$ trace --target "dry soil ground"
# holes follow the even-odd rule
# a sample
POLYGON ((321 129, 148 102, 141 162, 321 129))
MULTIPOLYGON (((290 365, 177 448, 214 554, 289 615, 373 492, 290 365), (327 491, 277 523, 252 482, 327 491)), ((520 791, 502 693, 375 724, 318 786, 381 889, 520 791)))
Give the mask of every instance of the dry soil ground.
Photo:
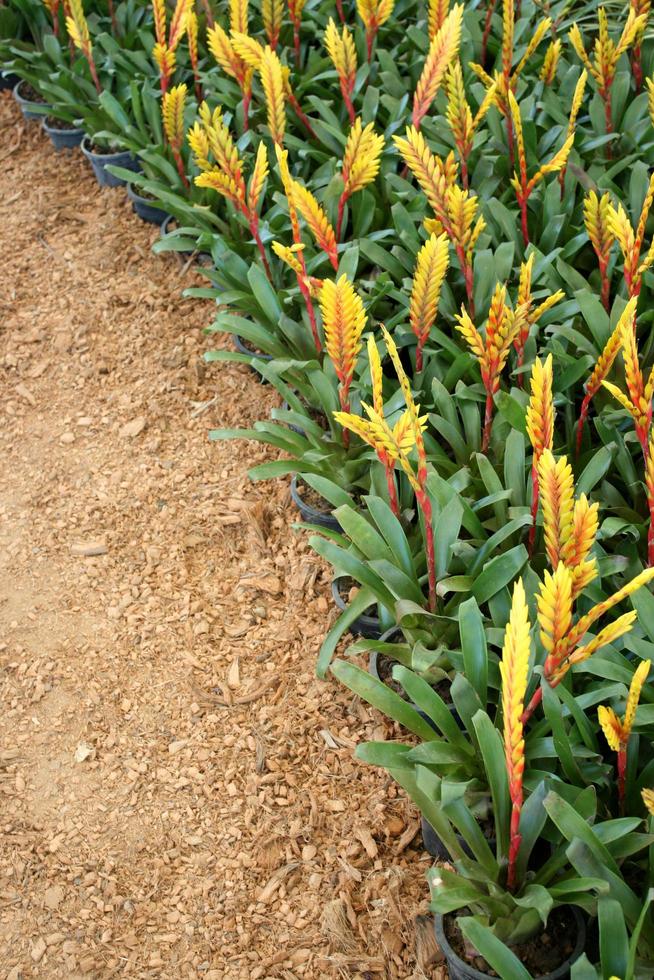
POLYGON ((150 254, 156 232, 133 216, 122 189, 100 191, 80 153, 57 156, 35 123, 25 124, 7 94, 0 99, 0 233, 3 273, 0 297, 0 971, 2 978, 222 978, 441 977, 415 917, 426 910, 425 869, 415 814, 387 777, 352 761, 357 740, 386 733, 381 719, 338 687, 313 678, 317 648, 332 616, 326 572, 291 526, 294 515, 285 484, 252 485, 245 469, 266 455, 252 444, 209 444, 207 429, 251 422, 267 412, 275 397, 242 366, 202 366, 211 304, 181 299, 181 289, 199 278, 176 258, 150 254))

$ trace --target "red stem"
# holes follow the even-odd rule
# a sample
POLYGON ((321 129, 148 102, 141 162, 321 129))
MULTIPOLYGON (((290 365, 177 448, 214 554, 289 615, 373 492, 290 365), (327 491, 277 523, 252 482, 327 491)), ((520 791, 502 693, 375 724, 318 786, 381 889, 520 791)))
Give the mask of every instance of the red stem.
POLYGON ((296 65, 299 69, 301 60, 300 39, 300 24, 299 20, 293 20, 293 27, 294 47, 296 65))
POLYGON ((188 188, 190 185, 184 169, 184 164, 178 147, 171 146, 172 151, 177 168, 179 174, 185 187, 188 188))
POLYGON ((270 268, 263 243, 260 236, 258 228, 258 217, 255 212, 254 216, 249 214, 248 218, 250 230, 255 240, 258 250, 260 254, 266 275, 270 282, 272 282, 272 276, 270 268))
POLYGON ((252 95, 251 89, 243 91, 243 98, 242 102, 243 108, 243 116, 244 120, 243 125, 244 132, 249 131, 249 113, 252 95))
POLYGON ((484 29, 481 46, 480 62, 482 67, 485 67, 487 55, 487 47, 491 29, 492 19, 497 0, 488 0, 484 29))
POLYGON ((521 214, 521 226, 524 244, 526 249, 529 243, 528 219, 527 204, 527 197, 523 192, 518 198, 521 214))
POLYGON ((373 46, 377 30, 376 26, 373 24, 366 32, 366 38, 367 60, 370 65, 372 58, 372 54, 373 46))
POLYGON ((604 307, 607 312, 610 312, 610 281, 607 273, 608 259, 599 258, 599 267, 601 279, 601 300, 604 307))
POLYGON ((113 0, 108 0, 108 6, 112 27, 112 31, 114 35, 118 35, 118 27, 115 15, 113 0))
POLYGON ((641 60, 641 47, 640 43, 633 46, 631 57, 631 67, 637 94, 642 89, 643 75, 641 60))
POLYGON ((214 25, 214 20, 213 13, 209 4, 208 0, 202 0, 202 5, 205 11, 207 19, 208 25, 213 28, 214 25))
POLYGON ((395 481, 394 474, 394 465, 386 459, 384 462, 388 492, 389 494, 390 504, 393 514, 399 518, 400 514, 395 481))
POLYGON ((591 399, 590 393, 586 393, 582 402, 577 428, 576 447, 576 456, 579 457, 581 448, 584 424, 587 417, 591 399))
POLYGON ((626 768, 627 760, 627 746, 621 744, 617 757, 618 787, 619 810, 621 815, 624 813, 625 799, 626 768))
POLYGON ((345 18, 342 4, 342 0, 336 0, 337 13, 342 24, 345 24, 345 18))
POLYGON ((521 719, 523 726, 528 722, 535 710, 540 704, 542 700, 542 687, 538 687, 528 705, 523 712, 521 719))
POLYGON ((516 799, 512 805, 510 828, 510 837, 507 878, 507 886, 509 891, 514 891, 516 884, 516 866, 521 840, 519 829, 521 813, 521 804, 516 799))
POLYGON ((423 349, 425 342, 426 338, 418 338, 416 349, 416 353, 415 362, 416 372, 422 371, 423 365, 423 349))
POLYGON ((432 522, 432 512, 431 503, 424 489, 417 497, 419 505, 422 511, 425 525, 425 537, 429 590, 429 608, 431 612, 435 612, 437 603, 436 580, 435 559, 434 540, 432 522))
POLYGON ((507 99, 505 116, 506 120, 507 140, 508 146, 509 164, 512 169, 514 166, 514 146, 513 123, 511 115, 511 111, 507 99))
POLYGON ((311 137, 315 139, 316 135, 307 116, 303 111, 297 99, 292 91, 288 91, 288 99, 296 115, 311 137))
POLYGON ((356 115, 352 101, 348 92, 345 84, 341 81, 341 88, 342 94, 348 113, 351 125, 353 125, 356 119, 356 115))
POLYGON ((489 447, 492 424, 494 405, 493 396, 491 393, 487 393, 486 400, 484 425, 482 443, 482 452, 486 453, 489 447))
POLYGON ((464 190, 468 190, 469 184, 469 177, 467 164, 467 160, 464 154, 462 152, 460 156, 461 170, 461 177, 464 190))
MULTIPOLYGON (((613 133, 612 112, 612 106, 611 87, 610 85, 606 88, 599 91, 604 101, 605 117, 605 124, 606 134, 609 135, 613 133)), ((606 150, 607 159, 612 159, 612 147, 610 141, 607 145, 606 150)))
POLYGON ((647 539, 648 551, 648 567, 654 566, 654 497, 650 497, 648 501, 650 520, 647 539))

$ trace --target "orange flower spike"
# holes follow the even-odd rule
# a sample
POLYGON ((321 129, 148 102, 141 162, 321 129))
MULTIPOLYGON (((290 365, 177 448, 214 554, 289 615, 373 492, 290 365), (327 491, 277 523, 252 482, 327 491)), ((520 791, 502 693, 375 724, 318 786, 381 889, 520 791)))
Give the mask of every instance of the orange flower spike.
POLYGON ((546 448, 541 455, 538 467, 541 507, 542 505, 545 546, 549 561, 554 570, 563 559, 564 547, 571 536, 573 525, 574 485, 572 470, 565 456, 556 460, 550 450, 546 448))
MULTIPOLYGON (((571 43, 586 70, 593 78, 604 104, 606 133, 610 135, 613 131, 612 114, 612 98, 611 91, 619 59, 633 44, 639 31, 644 28, 647 18, 643 15, 637 16, 631 8, 619 40, 615 43, 609 35, 607 15, 604 7, 599 7, 598 20, 599 35, 595 43, 593 61, 586 52, 583 39, 577 23, 574 23, 568 35, 571 43)), ((606 155, 611 156, 610 143, 606 155)))
MULTIPOLYGON (((574 138, 577 118, 582 105, 588 75, 585 69, 583 70, 576 84, 570 112, 567 130, 567 138, 574 138)), ((567 160, 559 171, 559 181, 561 189, 561 196, 563 199, 564 191, 565 176, 567 171, 567 160)))
POLYGON ((185 133, 184 122, 184 113, 187 90, 185 83, 171 88, 162 95, 162 118, 165 135, 171 149, 179 175, 185 187, 189 186, 181 153, 181 149, 184 142, 185 133))
POLYGON ((466 97, 464 82, 460 61, 457 59, 450 64, 445 77, 445 86, 448 98, 446 117, 452 133, 460 160, 462 181, 464 188, 468 188, 468 159, 472 149, 473 137, 476 130, 490 108, 496 101, 496 86, 494 82, 489 88, 474 118, 466 97))
POLYGON ((572 591, 572 574, 569 568, 561 561, 552 573, 546 570, 537 597, 538 619, 541 642, 546 652, 546 658, 543 670, 544 677, 549 684, 569 655, 570 650, 569 633, 571 629, 573 604, 572 591))
POLYGON ((510 825, 510 838, 507 879, 507 887, 512 892, 516 887, 516 866, 521 841, 520 822, 523 800, 523 777, 525 765, 525 748, 522 718, 528 681, 531 646, 528 612, 522 580, 518 580, 514 587, 510 617, 506 629, 500 666, 502 685, 502 705, 504 750, 512 809, 510 825))
MULTIPOLYGON (((380 356, 374 337, 370 335, 367 344, 368 363, 370 371, 374 411, 379 418, 384 419, 383 388, 383 374, 380 356)), ((389 448, 388 441, 373 446, 385 470, 390 505, 394 514, 399 517, 400 511, 394 473, 395 462, 399 455, 393 448, 389 448)), ((399 441, 405 453, 409 452, 415 441, 412 428, 409 427, 409 443, 397 433, 393 433, 394 438, 399 441)))
POLYGON ((588 555, 595 541, 598 528, 598 519, 599 503, 590 504, 583 493, 574 503, 571 533, 568 540, 564 542, 561 554, 561 560, 572 571, 572 594, 574 600, 597 577, 597 564, 594 558, 588 559, 588 555))
POLYGON ((427 114, 450 64, 458 54, 461 36, 463 5, 457 5, 449 12, 442 25, 431 41, 426 61, 415 91, 413 104, 412 121, 414 128, 419 129, 422 118, 427 114))
POLYGON ((362 346, 361 337, 367 322, 367 318, 361 300, 347 276, 343 275, 335 282, 327 279, 323 284, 320 296, 320 303, 325 339, 325 349, 332 362, 339 381, 339 398, 342 411, 349 412, 349 390, 353 379, 356 363, 362 346))
MULTIPOLYGON (((293 182, 288 165, 288 151, 282 150, 280 146, 276 144, 275 149, 279 170, 287 201, 293 238, 296 245, 302 245, 299 221, 293 193, 293 182)), ((308 279, 304 257, 302 249, 297 252, 302 270, 302 275, 297 277, 298 286, 304 298, 313 338, 318 354, 322 348, 317 326, 315 313, 309 288, 307 284, 308 279)))
POLYGON ((394 5, 394 0, 356 0, 357 12, 364 25, 366 36, 367 60, 371 63, 373 45, 379 29, 391 16, 394 5))
POLYGON ((577 430, 576 451, 578 456, 580 452, 584 424, 587 416, 590 403, 601 387, 609 372, 622 346, 622 339, 625 325, 635 332, 635 318, 637 298, 633 297, 626 306, 613 332, 609 338, 589 379, 585 384, 585 393, 581 407, 577 430))
MULTIPOLYGON (((532 252, 526 262, 521 265, 516 311, 516 321, 518 328, 513 344, 517 354, 517 367, 522 368, 524 361, 524 350, 531 328, 540 318, 544 313, 565 297, 563 291, 559 290, 552 294, 534 309, 534 304, 531 285, 535 253, 532 252)), ((522 387, 522 375, 518 374, 518 383, 522 387)))
POLYGON ((198 22, 197 15, 192 7, 187 11, 186 20, 186 32, 188 41, 189 55, 194 76, 195 92, 198 103, 202 101, 203 97, 199 74, 198 32, 198 22))
POLYGON ((249 128, 249 110, 252 93, 252 84, 253 68, 246 63, 237 51, 232 40, 220 25, 217 24, 207 29, 207 44, 210 51, 217 63, 227 74, 235 79, 241 90, 243 101, 244 131, 249 128))
POLYGON ((628 322, 622 326, 622 349, 625 366, 625 375, 628 395, 614 384, 604 380, 602 384, 631 416, 634 422, 635 430, 643 451, 644 459, 647 460, 648 450, 648 435, 652 417, 652 378, 645 384, 639 363, 634 330, 628 322))
POLYGON ((300 62, 300 33, 302 12, 305 5, 306 0, 288 0, 288 7, 289 17, 293 26, 294 45, 296 64, 299 68, 300 62))
POLYGON ((308 225, 318 245, 327 255, 334 269, 338 270, 338 259, 336 238, 333 228, 324 211, 312 193, 297 182, 292 181, 292 193, 295 206, 308 225))
POLYGON ((188 10, 191 6, 192 0, 177 0, 170 23, 168 38, 168 46, 170 50, 174 52, 185 34, 188 10))
POLYGON ((428 9, 428 32, 430 41, 433 39, 442 26, 449 12, 449 0, 429 0, 428 9))
POLYGON ((155 32, 155 37, 158 44, 165 45, 167 41, 167 22, 166 5, 165 0, 152 0, 153 17, 155 32))
POLYGON ((641 59, 641 46, 644 33, 651 7, 651 0, 631 0, 630 6, 636 16, 643 15, 645 18, 645 25, 637 29, 634 38, 631 54, 631 67, 637 93, 642 88, 643 74, 641 59))
POLYGON ((91 39, 87 21, 83 9, 82 0, 69 0, 69 7, 70 13, 66 17, 66 26, 69 36, 73 43, 83 54, 88 64, 92 79, 97 91, 101 94, 102 88, 98 76, 94 59, 91 39))
POLYGON ((620 812, 624 811, 627 757, 628 744, 642 688, 649 673, 651 662, 647 660, 641 662, 632 676, 626 704, 624 717, 621 721, 612 708, 604 706, 598 707, 598 719, 610 748, 617 753, 618 785, 618 793, 620 812))
POLYGON ((529 533, 528 549, 530 556, 533 552, 536 530, 536 522, 539 500, 539 485, 538 468, 541 456, 546 449, 551 451, 553 447, 554 411, 552 392, 553 375, 552 356, 550 353, 544 363, 539 358, 535 359, 530 380, 531 394, 527 409, 526 418, 527 433, 533 449, 533 454, 531 475, 532 481, 532 497, 531 510, 532 522, 529 533))
POLYGON ((250 179, 248 190, 248 207, 251 213, 255 213, 256 211, 263 187, 269 172, 267 153, 265 144, 262 140, 258 147, 255 162, 250 179))
POLYGON ((259 69, 261 81, 266 101, 268 127, 273 140, 279 147, 283 144, 286 122, 284 83, 281 63, 277 55, 268 45, 264 50, 259 69))
POLYGON ((380 168, 380 159, 384 146, 384 137, 375 133, 372 122, 363 129, 360 117, 356 118, 348 136, 344 152, 341 174, 344 186, 339 199, 337 217, 336 238, 340 241, 343 223, 345 205, 351 196, 375 180, 380 168))
POLYGON ((558 38, 551 42, 546 51, 542 67, 539 76, 539 78, 545 86, 551 86, 555 80, 558 65, 560 57, 562 42, 558 38))
MULTIPOLYGON (((595 621, 620 602, 650 582, 654 577, 654 568, 647 568, 636 576, 628 583, 609 597, 593 606, 590 611, 579 619, 571 631, 569 640, 571 648, 578 645, 595 621)), ((575 652, 571 663, 581 662, 589 656, 589 649, 593 652, 600 647, 597 643, 599 636, 575 652)), ((636 612, 626 614, 621 620, 631 617, 631 623, 635 620, 636 612)), ((600 632, 605 633, 614 627, 618 621, 612 624, 600 632)), ((614 638, 622 633, 614 634, 614 638)), ((604 639, 604 643, 612 642, 604 639)))
POLYGON ((654 816, 654 789, 645 788, 641 790, 641 794, 643 802, 647 810, 650 814, 654 816))
POLYGON ((351 125, 355 123, 356 116, 352 100, 356 81, 357 67, 357 56, 353 37, 347 26, 343 26, 340 35, 334 20, 330 17, 324 36, 324 42, 330 58, 338 75, 341 93, 348 112, 351 125))
POLYGON ((486 391, 486 404, 482 443, 482 452, 486 452, 489 447, 494 405, 494 396, 499 389, 501 373, 506 363, 518 326, 513 312, 506 304, 506 287, 498 283, 493 294, 486 326, 485 340, 474 325, 468 312, 462 307, 461 314, 456 316, 456 328, 463 336, 472 352, 479 362, 482 380, 486 391))
POLYGON ((412 329, 417 339, 416 352, 416 371, 421 371, 423 364, 423 350, 435 321, 443 282, 449 263, 449 249, 447 237, 444 233, 437 237, 434 233, 423 246, 418 254, 412 286, 409 309, 409 317, 412 329))
POLYGON ((44 5, 51 15, 53 27, 53 32, 55 37, 59 37, 59 21, 58 16, 61 0, 43 0, 44 5))
POLYGON ((584 221, 586 230, 598 260, 601 283, 601 299, 605 309, 609 312, 610 306, 610 282, 608 274, 608 266, 612 247, 615 241, 615 236, 610 224, 610 196, 608 192, 599 197, 594 191, 590 191, 584 200, 584 221))
POLYGON ((261 9, 264 28, 269 43, 272 49, 276 51, 279 40, 280 31, 283 23, 284 8, 284 4, 283 0, 262 0, 262 4, 261 9))

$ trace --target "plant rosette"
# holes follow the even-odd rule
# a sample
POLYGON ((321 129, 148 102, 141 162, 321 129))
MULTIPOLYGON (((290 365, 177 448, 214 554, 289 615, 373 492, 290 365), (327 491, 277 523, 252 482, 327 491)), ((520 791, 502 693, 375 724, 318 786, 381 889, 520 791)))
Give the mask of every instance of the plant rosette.
POLYGON ((24 80, 20 80, 15 86, 13 90, 13 95, 15 100, 18 104, 25 119, 30 120, 42 120, 49 108, 48 104, 30 84, 24 80))

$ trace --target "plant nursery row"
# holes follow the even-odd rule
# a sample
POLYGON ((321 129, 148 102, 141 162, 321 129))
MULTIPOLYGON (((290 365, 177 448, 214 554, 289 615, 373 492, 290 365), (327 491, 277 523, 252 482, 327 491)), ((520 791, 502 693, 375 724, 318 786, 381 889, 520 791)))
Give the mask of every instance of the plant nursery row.
POLYGON ((206 355, 217 373, 225 361, 242 362, 279 393, 279 406, 249 429, 212 430, 212 440, 254 440, 272 447, 269 460, 251 471, 252 480, 290 480, 301 532, 332 570, 336 617, 317 654, 317 676, 343 684, 390 719, 388 740, 358 744, 357 758, 388 771, 421 812, 424 846, 435 858, 428 880, 435 933, 452 978, 651 980, 654 975, 654 594, 654 210, 654 41, 649 0, 597 4, 589 0, 187 0, 5 0, 0 7, 0 71, 27 119, 43 125, 58 152, 80 145, 100 184, 124 185, 138 215, 163 227, 154 250, 188 253, 208 283, 188 292, 205 298, 217 347, 206 355))

